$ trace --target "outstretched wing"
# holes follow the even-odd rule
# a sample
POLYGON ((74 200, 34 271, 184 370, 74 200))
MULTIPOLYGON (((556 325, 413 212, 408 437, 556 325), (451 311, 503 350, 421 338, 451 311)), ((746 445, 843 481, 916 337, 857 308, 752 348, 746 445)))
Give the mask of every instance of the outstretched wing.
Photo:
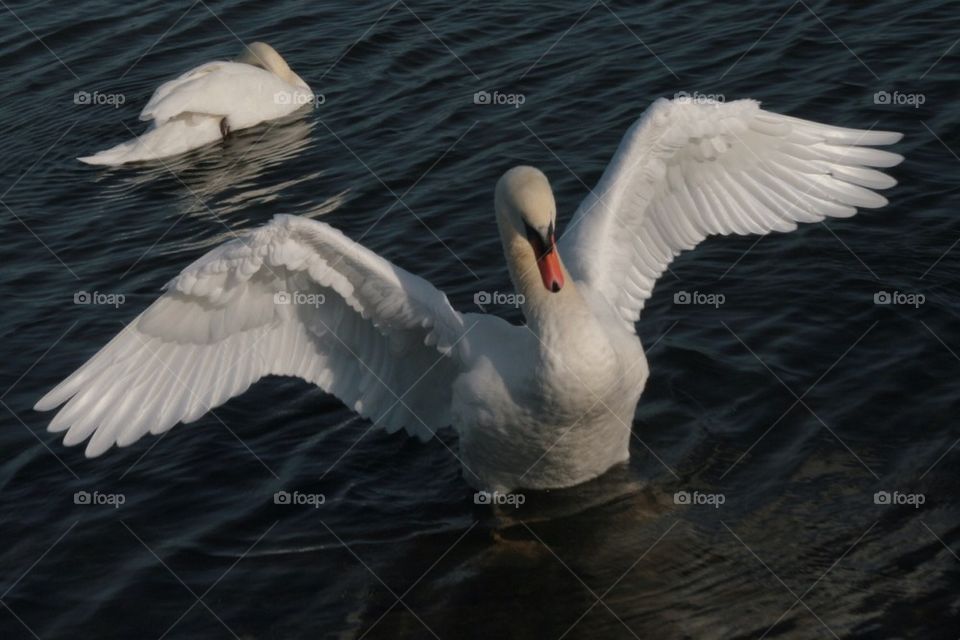
POLYGON ((900 155, 868 147, 895 143, 902 137, 900 133, 856 130, 819 124, 762 110, 757 102, 748 99, 725 103, 657 99, 628 131, 595 189, 582 201, 559 248, 573 277, 600 291, 631 331, 658 278, 675 256, 713 234, 762 234, 795 229, 798 222, 818 222, 829 216, 846 217, 856 214, 856 207, 877 208, 888 202, 872 190, 892 187, 896 180, 870 167, 891 167, 903 160, 900 155))
POLYGON ((268 374, 296 376, 316 384, 390 432, 404 428, 423 439, 450 422, 451 385, 461 365, 456 347, 469 329, 442 292, 356 243, 328 224, 292 216, 278 216, 269 224, 242 238, 226 243, 197 260, 167 285, 167 291, 85 364, 36 403, 36 410, 49 410, 66 403, 49 425, 50 431, 67 431, 64 442, 72 446, 92 436, 85 455, 97 456, 116 443, 125 447, 149 432, 158 435, 179 422, 191 422, 268 374))
POLYGON ((244 63, 217 61, 201 65, 158 87, 140 114, 140 120, 152 120, 158 125, 184 114, 201 114, 225 117, 245 126, 254 123, 284 116, 297 107, 306 104, 310 96, 301 90, 292 86, 270 71, 244 63))

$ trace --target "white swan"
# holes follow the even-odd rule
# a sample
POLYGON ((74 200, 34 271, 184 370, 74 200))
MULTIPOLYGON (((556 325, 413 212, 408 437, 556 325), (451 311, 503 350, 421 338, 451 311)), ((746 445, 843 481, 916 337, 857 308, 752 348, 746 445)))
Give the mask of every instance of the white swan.
POLYGON ((116 165, 177 155, 221 139, 231 131, 251 127, 265 121, 280 118, 312 102, 313 96, 309 87, 273 48, 263 42, 256 42, 245 48, 241 56, 234 62, 218 61, 203 64, 160 86, 140 114, 140 120, 152 121, 146 132, 132 140, 78 160, 93 165, 116 165))
POLYGON ((893 186, 896 181, 871 167, 891 167, 903 159, 896 154, 868 147, 899 141, 901 134, 838 128, 767 112, 750 99, 716 105, 660 100, 656 101, 628 132, 597 186, 576 211, 567 234, 555 243, 556 207, 548 181, 538 169, 516 166, 499 179, 495 195, 496 218, 513 285, 523 298, 524 327, 487 314, 455 312, 444 294, 421 278, 404 271, 322 222, 283 215, 245 237, 225 244, 203 256, 168 284, 166 292, 84 365, 38 402, 35 409, 48 410, 66 402, 48 428, 66 432, 64 443, 72 446, 92 436, 85 452, 89 457, 198 418, 268 374, 298 376, 323 388, 390 433, 402 429, 426 439, 445 425, 456 427, 465 477, 476 487, 499 490, 564 487, 592 479, 628 457, 633 414, 649 371, 634 325, 658 277, 677 254, 713 234, 787 232, 801 223, 854 215, 856 207, 881 207, 887 201, 872 190, 893 186))

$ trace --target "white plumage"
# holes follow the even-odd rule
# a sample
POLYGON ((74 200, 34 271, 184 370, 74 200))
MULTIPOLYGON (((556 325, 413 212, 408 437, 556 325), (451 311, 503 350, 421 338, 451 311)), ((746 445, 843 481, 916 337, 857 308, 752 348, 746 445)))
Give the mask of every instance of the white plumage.
POLYGON ((244 53, 236 62, 220 61, 205 63, 160 86, 140 113, 140 120, 150 122, 148 129, 136 138, 90 156, 78 158, 82 162, 95 165, 116 165, 177 155, 222 139, 225 132, 248 128, 263 122, 283 117, 313 102, 313 95, 308 85, 292 71, 280 55, 271 47, 263 43, 254 43, 245 49, 244 53))
POLYGON ((692 248, 709 235, 793 230, 798 223, 853 215, 858 207, 880 207, 887 201, 872 190, 890 187, 895 181, 872 167, 893 167, 902 157, 870 146, 897 142, 900 134, 836 128, 768 112, 749 99, 723 104, 657 100, 627 133, 599 183, 577 210, 565 237, 555 244, 556 206, 545 175, 530 167, 512 168, 497 184, 495 209, 511 278, 523 301, 526 326, 514 326, 492 315, 456 312, 441 292, 422 279, 395 266, 320 221, 279 215, 269 225, 205 254, 168 284, 167 292, 97 354, 36 404, 38 411, 65 405, 50 424, 51 431, 66 431, 65 445, 90 440, 86 452, 90 457, 197 418, 268 374, 298 376, 323 388, 387 431, 406 430, 425 439, 451 423, 458 430, 465 477, 476 486, 491 489, 564 487, 588 480, 628 457, 632 416, 649 372, 634 325, 659 276, 681 250, 692 248))
POLYGON ((856 130, 825 125, 765 111, 753 99, 725 103, 704 103, 658 99, 628 131, 600 181, 577 210, 560 247, 572 272, 601 290, 630 327, 636 320, 658 277, 680 251, 690 249, 710 235, 749 234, 793 231, 799 222, 817 222, 829 217, 848 217, 856 214, 856 207, 874 208, 886 205, 888 200, 871 190, 895 186, 895 180, 871 167, 893 167, 903 159, 897 154, 868 147, 895 143, 902 137, 900 133, 856 130))
MULTIPOLYGON (((86 453, 95 457, 114 444, 130 444, 148 431, 161 434, 178 422, 192 421, 268 374, 299 376, 326 388, 362 414, 391 431, 407 426, 411 433, 429 437, 433 429, 449 421, 449 407, 435 401, 436 379, 417 386, 424 397, 411 393, 399 404, 378 381, 405 391, 421 373, 415 365, 449 350, 464 322, 441 293, 421 279, 399 269, 327 225, 294 216, 277 216, 274 222, 244 238, 227 243, 199 259, 168 284, 166 292, 85 365, 53 390, 36 407, 49 409, 73 397, 50 425, 52 431, 67 429, 66 444, 77 444, 93 434, 86 453), (423 420, 411 419, 408 406, 423 420)), ((437 376, 451 372, 441 361, 433 370, 437 376)))

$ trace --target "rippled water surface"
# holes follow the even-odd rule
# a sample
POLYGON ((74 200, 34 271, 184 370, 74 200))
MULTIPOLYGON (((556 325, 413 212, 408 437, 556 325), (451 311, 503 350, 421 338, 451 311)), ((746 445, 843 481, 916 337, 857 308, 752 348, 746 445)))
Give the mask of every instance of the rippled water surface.
POLYGON ((960 114, 956 106, 959 23, 957 2, 510 2, 144 2, 8 2, 0 10, 0 87, 3 350, 0 450, 0 637, 7 638, 792 638, 956 638, 960 633, 960 500, 957 491, 960 337, 958 333, 960 114), (90 461, 43 430, 50 416, 31 411, 34 401, 138 314, 177 271, 222 241, 284 212, 318 217, 442 288, 459 309, 472 310, 477 290, 509 290, 492 213, 492 184, 507 167, 520 162, 541 166, 554 183, 562 225, 599 176, 623 133, 653 99, 682 91, 761 99, 770 109, 833 124, 904 131, 889 207, 780 236, 715 238, 677 260, 659 284, 638 326, 653 372, 635 417, 632 461, 572 490, 528 494, 521 508, 477 506, 460 473, 453 434, 424 444, 372 430, 334 398, 295 379, 269 379, 197 422, 90 461), (89 168, 73 159, 130 138, 142 106, 158 83, 206 60, 235 56, 241 41, 270 41, 326 102, 279 124, 241 132, 228 141, 175 160, 116 169, 89 168), (274 505, 277 490, 325 494, 320 508, 274 505), (126 301, 117 307, 72 304, 76 291, 121 293, 126 301), (74 504, 78 490, 123 495, 120 508, 74 504), (123 105, 76 105, 77 91, 124 95, 123 105), (520 106, 473 104, 481 90, 524 96, 520 106), (673 304, 683 291, 724 296, 719 307, 673 304), (874 504, 878 490, 924 497, 920 506, 874 504), (875 293, 923 294, 920 306, 874 304, 875 293), (677 491, 723 496, 723 505, 676 505, 677 491), (878 90, 923 97, 923 104, 874 104, 878 90))

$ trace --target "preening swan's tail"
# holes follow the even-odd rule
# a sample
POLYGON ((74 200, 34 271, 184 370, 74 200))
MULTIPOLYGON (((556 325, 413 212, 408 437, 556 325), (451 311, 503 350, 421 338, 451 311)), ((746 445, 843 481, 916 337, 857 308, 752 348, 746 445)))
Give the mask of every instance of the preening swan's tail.
POLYGON ((171 119, 158 126, 152 126, 145 132, 136 138, 90 156, 76 158, 80 161, 92 165, 120 165, 125 163, 163 158, 183 153, 221 139, 220 117, 201 114, 184 114, 176 118, 171 119))

